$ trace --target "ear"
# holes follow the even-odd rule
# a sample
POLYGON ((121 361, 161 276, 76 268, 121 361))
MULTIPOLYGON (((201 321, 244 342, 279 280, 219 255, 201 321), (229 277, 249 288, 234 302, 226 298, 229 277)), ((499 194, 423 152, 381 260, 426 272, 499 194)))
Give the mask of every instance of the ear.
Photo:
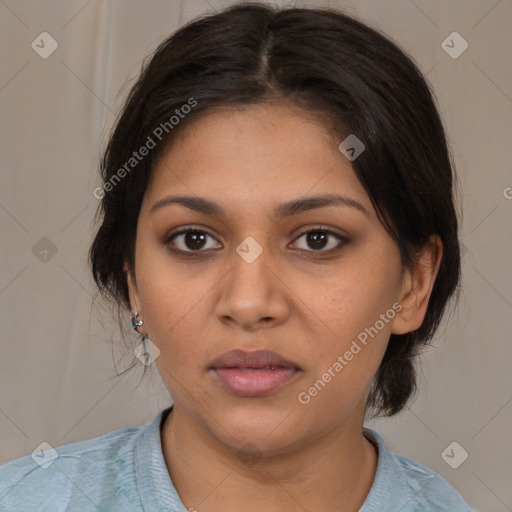
POLYGON ((141 305, 140 298, 136 282, 135 277, 130 270, 128 265, 126 262, 124 265, 124 271, 126 275, 128 288, 131 311, 134 312, 136 311, 141 312, 141 305))
POLYGON ((403 308, 398 313, 393 321, 391 332, 394 334, 404 334, 416 330, 422 325, 427 309, 428 304, 442 258, 443 246, 439 236, 433 234, 427 243, 417 252, 416 261, 412 269, 404 271, 399 300, 403 308))

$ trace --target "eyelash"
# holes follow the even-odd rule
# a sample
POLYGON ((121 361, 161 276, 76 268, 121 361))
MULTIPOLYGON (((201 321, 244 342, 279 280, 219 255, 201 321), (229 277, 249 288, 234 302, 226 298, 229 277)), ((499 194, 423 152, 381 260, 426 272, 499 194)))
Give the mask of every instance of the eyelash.
MULTIPOLYGON (((319 225, 318 227, 307 229, 298 234, 294 241, 298 240, 306 234, 320 232, 335 238, 340 242, 337 247, 326 250, 315 250, 299 249, 302 251, 317 254, 331 254, 338 251, 350 241, 347 237, 319 225)), ((181 235, 185 235, 190 233, 201 234, 205 234, 214 239, 215 239, 208 231, 192 227, 188 227, 170 235, 164 240, 164 245, 170 246, 172 241, 177 237, 181 235)), ((169 247, 172 252, 189 255, 198 254, 209 251, 204 249, 196 250, 185 250, 169 247)))

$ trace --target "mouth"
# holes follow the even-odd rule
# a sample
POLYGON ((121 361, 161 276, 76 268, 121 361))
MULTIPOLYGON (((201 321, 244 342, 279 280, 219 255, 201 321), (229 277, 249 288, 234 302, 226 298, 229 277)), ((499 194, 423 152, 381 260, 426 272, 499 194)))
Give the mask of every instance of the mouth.
POLYGON ((213 362, 209 368, 226 391, 237 396, 252 397, 267 395, 289 383, 302 369, 295 363, 274 352, 266 350, 259 350, 251 352, 240 350, 234 350, 223 354, 213 362))

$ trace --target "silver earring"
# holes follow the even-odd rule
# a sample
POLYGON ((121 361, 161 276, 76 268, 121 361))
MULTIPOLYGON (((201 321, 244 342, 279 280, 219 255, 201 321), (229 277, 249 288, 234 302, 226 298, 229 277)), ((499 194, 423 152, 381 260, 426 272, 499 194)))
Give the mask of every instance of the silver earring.
POLYGON ((137 320, 140 315, 140 313, 138 312, 133 312, 131 318, 131 324, 133 329, 137 332, 139 332, 138 330, 144 323, 144 321, 142 320, 137 320))

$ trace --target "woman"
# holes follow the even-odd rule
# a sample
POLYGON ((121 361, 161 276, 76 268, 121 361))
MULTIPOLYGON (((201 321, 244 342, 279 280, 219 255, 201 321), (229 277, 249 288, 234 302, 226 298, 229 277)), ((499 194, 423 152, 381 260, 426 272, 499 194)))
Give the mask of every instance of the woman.
POLYGON ((365 415, 394 415, 403 409, 415 388, 414 356, 434 335, 450 297, 459 289, 460 259, 453 195, 453 173, 443 127, 427 84, 412 61, 388 39, 352 18, 328 9, 280 9, 258 4, 240 4, 186 25, 159 46, 131 91, 102 160, 102 186, 93 192, 101 200, 100 225, 89 254, 98 289, 132 313, 132 326, 142 337, 145 354, 136 353, 146 366, 154 362, 175 403, 148 425, 120 430, 41 454, 42 464, 26 456, 2 467, 0 503, 16 510, 70 510, 325 511, 470 511, 470 507, 448 482, 422 464, 388 452, 381 435, 363 426, 365 415))

